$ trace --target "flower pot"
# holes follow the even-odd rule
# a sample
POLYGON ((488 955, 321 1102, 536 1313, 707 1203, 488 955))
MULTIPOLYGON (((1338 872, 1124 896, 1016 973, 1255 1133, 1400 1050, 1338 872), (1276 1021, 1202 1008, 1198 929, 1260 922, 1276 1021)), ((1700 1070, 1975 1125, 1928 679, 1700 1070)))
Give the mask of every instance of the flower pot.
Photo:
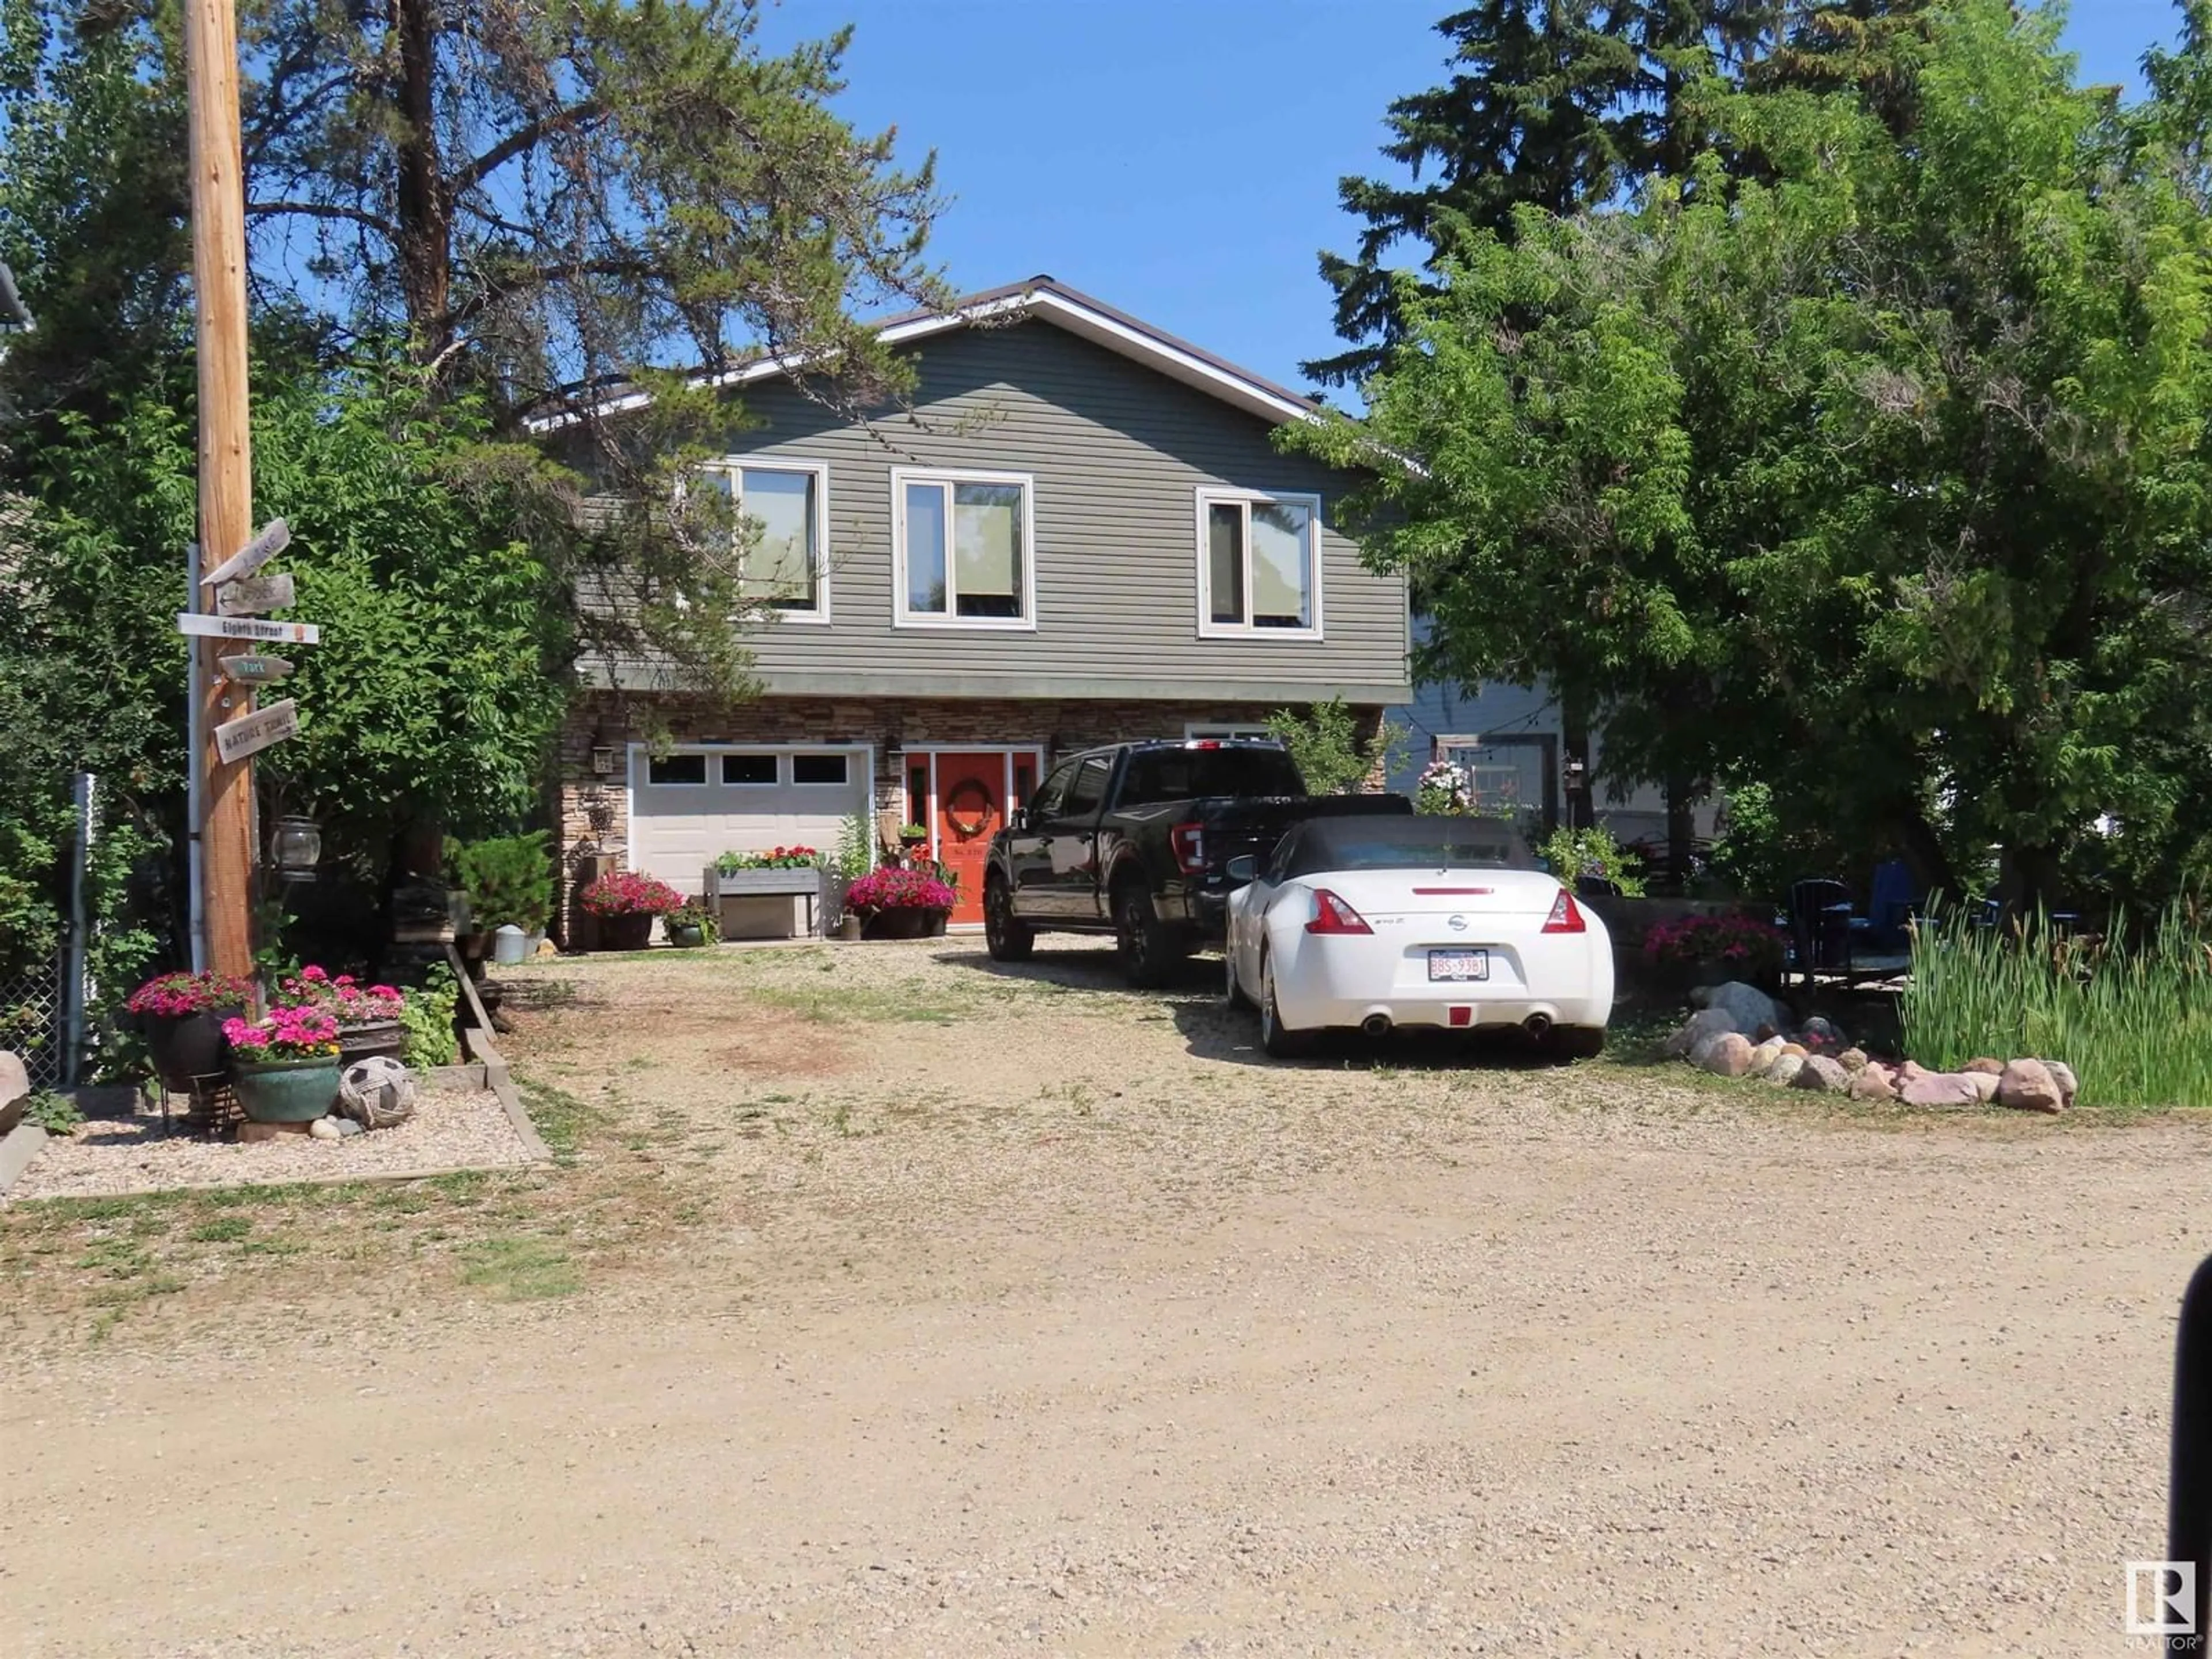
POLYGON ((941 908, 933 908, 924 912, 926 919, 923 932, 924 937, 943 937, 945 933, 950 914, 950 910, 941 908))
POLYGON ((386 1019, 340 1026, 338 1064, 342 1066, 379 1054, 398 1059, 403 1058, 406 1042, 406 1030, 398 1019, 386 1019))
POLYGON ((866 916, 863 923, 862 938, 873 940, 915 939, 923 936, 931 912, 920 908, 899 907, 878 910, 866 916))
POLYGON ((848 912, 842 916, 837 927, 836 936, 841 940, 848 942, 860 940, 863 936, 862 919, 858 914, 848 912))
POLYGON ((233 1060, 231 1069, 233 1090, 242 1114, 252 1121, 264 1123, 307 1122, 328 1115, 337 1096, 341 1063, 338 1056, 323 1056, 259 1061, 233 1060))
POLYGON ((243 1015, 243 1007, 232 1006, 179 1016, 143 1015, 142 1018, 149 1052, 163 1088, 177 1092, 191 1092, 197 1079, 222 1076, 227 1066, 222 1024, 228 1018, 243 1015))
POLYGON ((654 917, 649 913, 627 913, 598 917, 599 948, 609 951, 634 951, 644 949, 649 944, 654 917))
POLYGON ((694 924, 677 924, 667 928, 668 942, 672 947, 690 948, 702 946, 705 944, 704 929, 701 925, 694 924))

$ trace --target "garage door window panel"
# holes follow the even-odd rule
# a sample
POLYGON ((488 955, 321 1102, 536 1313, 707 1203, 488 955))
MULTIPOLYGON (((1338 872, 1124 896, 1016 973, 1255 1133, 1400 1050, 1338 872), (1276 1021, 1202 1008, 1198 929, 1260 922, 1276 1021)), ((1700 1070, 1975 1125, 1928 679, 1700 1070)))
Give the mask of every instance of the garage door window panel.
POLYGON ((842 753, 796 753, 792 756, 792 782, 798 787, 843 787, 849 781, 849 757, 842 753))
POLYGON ((648 757, 647 769, 647 782, 653 786, 684 787, 703 787, 708 781, 708 757, 703 753, 693 752, 648 757))
POLYGON ((780 782, 778 757, 774 752, 740 752, 722 755, 720 766, 721 781, 726 786, 742 787, 773 787, 780 782))

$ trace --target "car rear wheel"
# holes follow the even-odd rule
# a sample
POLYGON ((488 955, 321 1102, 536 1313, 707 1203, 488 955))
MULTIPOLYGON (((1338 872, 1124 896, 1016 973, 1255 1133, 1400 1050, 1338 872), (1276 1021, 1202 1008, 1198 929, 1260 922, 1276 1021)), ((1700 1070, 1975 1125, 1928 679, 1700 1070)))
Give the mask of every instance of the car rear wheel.
POLYGON ((994 874, 986 881, 984 906, 987 948, 992 959, 1001 962, 1026 961, 1032 954, 1036 939, 1035 930, 1014 919, 1010 887, 1005 878, 994 874))
POLYGON ((1278 1002, 1271 956, 1263 954, 1261 963, 1261 985, 1259 995, 1259 1010, 1261 1049, 1271 1057, 1280 1059, 1296 1058, 1311 1051, 1315 1034, 1310 1030, 1288 1029, 1283 1024, 1278 1002))
POLYGON ((1114 905, 1119 955, 1126 976, 1134 987, 1157 988, 1166 985, 1186 953, 1180 933, 1155 917, 1148 894, 1140 884, 1131 881, 1118 890, 1114 905))
POLYGON ((1548 1046, 1553 1056, 1562 1060, 1588 1060, 1596 1057, 1603 1049, 1606 1034, 1603 1027, 1559 1026, 1550 1033, 1548 1046))

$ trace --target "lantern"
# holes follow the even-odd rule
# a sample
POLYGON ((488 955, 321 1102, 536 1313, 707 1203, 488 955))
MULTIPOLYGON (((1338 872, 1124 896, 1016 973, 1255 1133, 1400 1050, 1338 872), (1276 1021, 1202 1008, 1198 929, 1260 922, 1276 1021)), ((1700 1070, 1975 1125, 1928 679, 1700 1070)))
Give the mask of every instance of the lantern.
POLYGON ((271 839, 271 860, 281 876, 289 880, 312 880, 321 855, 322 840, 319 826, 311 817, 288 816, 276 819, 271 839))

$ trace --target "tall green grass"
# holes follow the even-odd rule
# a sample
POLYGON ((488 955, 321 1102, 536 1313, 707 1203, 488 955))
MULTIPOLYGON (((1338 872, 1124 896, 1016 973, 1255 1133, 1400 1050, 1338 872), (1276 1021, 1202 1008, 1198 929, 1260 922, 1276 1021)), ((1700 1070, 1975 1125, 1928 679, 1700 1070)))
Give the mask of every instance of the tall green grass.
POLYGON ((1952 1069, 1978 1055, 2003 1059, 2027 1055, 2065 1061, 2076 1073, 2081 1103, 2105 1107, 2212 1107, 2212 939, 2203 920, 2178 903, 2166 911, 2152 933, 2130 945, 2118 920, 2106 938, 2057 934, 2042 915, 2002 928, 1976 927, 1963 912, 1936 913, 1917 923, 1900 1016, 1907 1054, 1930 1069, 1952 1069))

